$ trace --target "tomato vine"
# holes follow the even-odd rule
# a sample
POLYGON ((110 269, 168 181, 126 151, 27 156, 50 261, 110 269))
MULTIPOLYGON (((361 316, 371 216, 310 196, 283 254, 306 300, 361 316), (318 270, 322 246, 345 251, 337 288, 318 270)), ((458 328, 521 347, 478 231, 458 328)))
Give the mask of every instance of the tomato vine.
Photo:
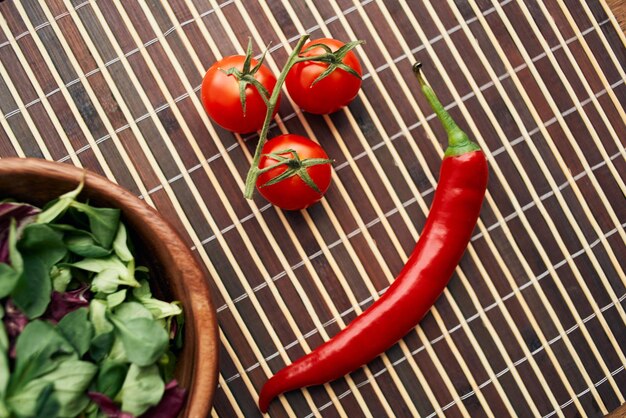
MULTIPOLYGON (((317 47, 323 48, 324 53, 313 56, 301 56, 302 50, 310 35, 306 34, 301 36, 278 77, 274 88, 270 96, 265 95, 266 99, 267 109, 264 122, 261 130, 251 166, 247 174, 246 179, 244 195, 245 199, 252 199, 256 183, 258 178, 261 173, 259 166, 263 148, 266 142, 270 124, 275 112, 281 89, 290 71, 294 65, 308 61, 318 61, 328 64, 328 69, 316 79, 315 83, 320 81, 328 76, 337 69, 342 69, 360 78, 360 74, 353 71, 347 70, 342 62, 343 57, 351 50, 363 41, 357 41, 348 43, 338 50, 333 52, 328 46, 315 43, 307 48, 307 50, 317 47)), ((295 170, 291 170, 290 175, 298 175, 302 172, 295 170)), ((306 183, 315 190, 314 183, 313 185, 306 183)), ((262 91, 259 92, 263 95, 262 91)))

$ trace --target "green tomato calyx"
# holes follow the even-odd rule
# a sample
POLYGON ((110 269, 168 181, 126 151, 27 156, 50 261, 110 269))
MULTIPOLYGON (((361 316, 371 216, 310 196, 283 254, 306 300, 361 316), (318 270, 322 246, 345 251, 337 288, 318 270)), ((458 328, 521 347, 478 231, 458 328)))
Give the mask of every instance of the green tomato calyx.
POLYGON ((311 87, 328 76, 337 69, 341 69, 358 78, 361 79, 361 75, 349 66, 343 63, 345 56, 353 49, 357 46, 365 42, 361 40, 357 40, 345 44, 334 52, 332 50, 329 46, 322 43, 314 43, 301 52, 305 53, 317 48, 322 48, 325 52, 323 54, 311 57, 299 57, 298 61, 309 61, 322 62, 328 64, 328 68, 316 78, 311 85, 311 87))
POLYGON ((285 166, 286 170, 279 175, 267 181, 258 187, 266 187, 278 183, 294 176, 298 176, 301 180, 315 191, 320 194, 322 193, 317 185, 308 172, 307 168, 317 165, 332 164, 334 160, 321 158, 315 158, 301 159, 296 151, 292 149, 287 149, 268 154, 264 154, 265 157, 274 159, 278 162, 259 170, 259 174, 272 170, 278 167, 285 166), (286 153, 291 156, 285 156, 286 153))
POLYGON ((255 66, 251 68, 253 50, 252 49, 252 41, 249 39, 244 62, 241 71, 234 67, 227 69, 221 69, 225 74, 234 76, 238 80, 239 86, 239 93, 244 117, 246 113, 246 90, 249 84, 256 88, 266 105, 269 106, 270 93, 255 76, 261 67, 265 58, 268 49, 265 50, 255 66))

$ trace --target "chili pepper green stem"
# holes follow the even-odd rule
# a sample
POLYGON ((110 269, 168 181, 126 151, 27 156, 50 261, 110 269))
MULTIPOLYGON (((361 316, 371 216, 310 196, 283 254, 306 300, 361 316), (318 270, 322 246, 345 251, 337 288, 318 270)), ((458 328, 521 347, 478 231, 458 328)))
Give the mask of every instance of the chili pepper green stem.
POLYGON ((306 58, 300 58, 299 55, 304 44, 308 39, 310 35, 306 34, 301 37, 290 55, 286 64, 283 68, 278 78, 275 86, 270 97, 267 102, 267 110, 264 122, 259 138, 251 166, 247 174, 244 195, 245 199, 252 199, 256 182, 260 172, 258 168, 261 156, 262 149, 266 142, 270 124, 276 107, 282 86, 289 71, 296 63, 307 60, 306 58))
POLYGON ((442 124, 448 136, 448 146, 445 152, 444 156, 458 156, 473 151, 480 150, 480 147, 470 139, 468 135, 462 130, 459 127, 441 103, 432 88, 424 80, 421 73, 421 63, 418 62, 413 65, 413 70, 419 82, 421 89, 430 105, 433 110, 442 124))

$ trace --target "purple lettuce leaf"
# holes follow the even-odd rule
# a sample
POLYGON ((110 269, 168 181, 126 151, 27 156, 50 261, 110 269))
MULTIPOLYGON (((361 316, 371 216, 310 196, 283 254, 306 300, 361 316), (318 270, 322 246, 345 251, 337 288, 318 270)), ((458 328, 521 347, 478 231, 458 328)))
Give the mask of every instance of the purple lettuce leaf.
POLYGON ((4 325, 9 341, 9 358, 14 359, 15 357, 15 345, 17 338, 29 322, 28 317, 17 308, 10 298, 6 302, 4 307, 5 313, 3 320, 4 325))
POLYGON ((133 415, 122 411, 118 405, 106 395, 98 392, 88 392, 88 397, 99 407, 100 411, 106 415, 110 418, 134 418, 133 415))
MULTIPOLYGON (((177 380, 172 380, 165 386, 165 390, 162 398, 160 402, 146 411, 140 418, 173 418, 177 417, 184 404, 187 394, 187 390, 179 386, 177 380)), ((120 406, 104 394, 97 392, 88 392, 88 396, 93 402, 97 404, 101 411, 109 418, 134 418, 132 414, 121 411, 120 406)))
POLYGON ((84 285, 72 291, 62 292, 53 291, 51 295, 51 301, 43 318, 57 322, 61 320, 65 315, 82 307, 88 307, 92 296, 88 284, 84 284, 84 285))
POLYGON ((9 249, 8 240, 10 227, 12 219, 15 219, 18 236, 21 230, 27 225, 35 220, 35 216, 40 212, 40 209, 31 205, 22 203, 6 202, 0 202, 0 262, 5 263, 9 262, 9 249))
POLYGON ((164 394, 160 402, 146 411, 145 413, 141 415, 141 418, 175 418, 183 407, 186 398, 187 392, 186 388, 181 388, 176 380, 172 380, 166 385, 164 394))

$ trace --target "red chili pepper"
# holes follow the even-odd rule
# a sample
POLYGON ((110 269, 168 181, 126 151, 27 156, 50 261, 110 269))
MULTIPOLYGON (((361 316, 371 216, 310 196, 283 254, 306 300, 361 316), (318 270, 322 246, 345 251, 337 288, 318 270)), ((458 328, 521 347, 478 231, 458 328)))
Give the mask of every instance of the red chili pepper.
POLYGON ((323 384, 353 371, 372 360, 393 345, 418 324, 444 290, 467 247, 478 218, 487 185, 488 169, 484 153, 456 124, 440 103, 434 92, 421 78, 419 62, 413 68, 423 92, 447 132, 449 145, 443 158, 438 185, 424 229, 405 266, 385 293, 343 330, 319 347, 278 372, 264 385, 260 393, 259 404, 261 411, 266 412, 271 400, 283 392, 312 385, 323 384))

